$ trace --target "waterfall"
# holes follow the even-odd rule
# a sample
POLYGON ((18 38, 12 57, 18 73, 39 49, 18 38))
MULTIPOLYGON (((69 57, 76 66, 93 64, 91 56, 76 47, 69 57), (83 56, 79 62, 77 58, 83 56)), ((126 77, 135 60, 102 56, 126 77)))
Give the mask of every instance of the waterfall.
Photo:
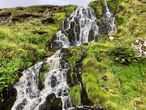
POLYGON ((107 4, 106 0, 105 1, 105 7, 104 18, 107 30, 107 32, 109 36, 110 37, 117 32, 116 26, 115 23, 115 17, 114 19, 113 15, 110 10, 107 4))
MULTIPOLYGON (((68 93, 69 87, 67 82, 67 78, 68 72, 70 68, 68 62, 63 59, 63 54, 61 50, 65 48, 67 49, 71 46, 79 46, 89 42, 90 41, 95 41, 97 37, 99 34, 99 28, 97 24, 96 23, 96 17, 95 17, 93 9, 89 7, 78 7, 77 9, 72 12, 68 18, 64 21, 63 20, 61 28, 56 34, 56 36, 54 41, 52 44, 52 48, 53 48, 58 45, 60 47, 59 48, 51 57, 47 58, 43 61, 39 62, 33 66, 27 69, 22 72, 22 75, 19 80, 15 85, 14 87, 17 91, 17 97, 15 102, 11 110, 45 110, 41 107, 45 105, 47 101, 47 97, 52 94, 55 94, 56 98, 60 98, 62 102, 62 110, 72 110, 76 109, 74 108, 68 93), (46 73, 46 75, 43 86, 45 87, 40 90, 39 87, 39 81, 40 81, 39 77, 41 69, 44 63, 47 63, 49 69, 46 73)), ((114 20, 107 6, 106 5, 106 10, 105 19, 109 28, 110 28, 109 33, 115 32, 115 29, 114 20)), ((82 88, 82 83, 80 82, 78 78, 77 79, 82 88)))
POLYGON ((61 44, 62 42, 62 48, 67 47, 69 46, 68 40, 66 36, 65 38, 65 33, 66 34, 66 32, 69 38, 70 46, 80 46, 81 45, 89 42, 89 39, 92 39, 92 41, 95 41, 97 36, 98 34, 99 36, 99 31, 98 33, 99 28, 97 24, 96 23, 96 17, 95 17, 93 9, 89 7, 78 7, 77 9, 72 12, 68 18, 64 21, 63 21, 61 29, 59 32, 60 33, 64 33, 64 34, 57 34, 61 36, 57 36, 55 41, 60 41, 61 44), (71 33, 72 35, 73 36, 69 36, 68 33, 71 33), (64 38, 67 40, 61 39, 59 39, 63 37, 62 36, 64 36, 63 38, 64 38), (89 35, 92 31, 92 36, 89 36, 89 35), (93 37, 91 38, 88 37, 93 37), (68 45, 66 45, 67 43, 68 45))
POLYGON ((26 70, 23 71, 22 74, 24 76, 20 77, 19 82, 16 83, 14 87, 17 91, 17 99, 14 104, 12 108, 12 110, 16 110, 20 109, 27 110, 25 109, 32 110, 33 110, 36 103, 38 103, 39 99, 40 92, 38 88, 39 80, 39 72, 41 67, 43 63, 44 62, 40 62, 35 65, 26 70))
POLYGON ((68 37, 64 36, 66 35, 64 34, 60 31, 59 30, 56 34, 56 40, 53 42, 56 42, 57 45, 58 43, 58 47, 65 48, 69 48, 70 47, 70 43, 68 37))
POLYGON ((22 73, 23 75, 15 85, 15 87, 17 91, 17 99, 15 102, 13 108, 12 106, 12 110, 40 110, 41 106, 44 104, 45 104, 47 96, 53 93, 57 98, 61 98, 62 102, 62 110, 67 110, 70 108, 72 108, 72 104, 69 97, 68 92, 69 87, 67 83, 67 73, 69 69, 69 67, 68 63, 64 60, 62 58, 61 50, 58 50, 54 55, 48 58, 43 62, 40 62, 26 70, 22 73), (41 90, 38 89, 39 83, 39 75, 40 69, 43 64, 44 63, 48 63, 49 67, 49 71, 47 73, 44 83, 44 88, 41 90))

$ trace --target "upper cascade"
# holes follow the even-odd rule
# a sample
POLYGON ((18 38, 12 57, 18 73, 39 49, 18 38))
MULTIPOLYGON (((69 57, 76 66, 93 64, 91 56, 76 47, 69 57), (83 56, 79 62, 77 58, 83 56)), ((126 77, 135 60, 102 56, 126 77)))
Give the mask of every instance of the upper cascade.
POLYGON ((107 29, 106 29, 109 36, 110 37, 117 32, 116 24, 115 23, 115 19, 107 4, 106 0, 105 2, 105 7, 104 18, 106 26, 107 29))
POLYGON ((74 10, 66 20, 62 22, 61 30, 59 32, 60 34, 57 33, 57 36, 55 42, 60 43, 62 43, 62 48, 68 48, 70 46, 79 46, 83 44, 88 43, 90 41, 95 41, 97 36, 99 35, 99 27, 96 23, 96 19, 93 9, 89 7, 79 7, 75 10, 74 10), (61 36, 58 36, 59 35, 61 36), (69 42, 71 43, 68 43, 69 42))

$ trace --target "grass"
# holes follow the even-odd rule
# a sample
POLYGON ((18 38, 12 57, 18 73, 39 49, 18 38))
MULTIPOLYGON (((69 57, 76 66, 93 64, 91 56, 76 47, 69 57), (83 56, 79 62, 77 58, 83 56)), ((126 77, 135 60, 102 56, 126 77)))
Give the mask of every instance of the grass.
POLYGON ((69 92, 69 94, 72 94, 70 96, 73 104, 77 106, 80 106, 81 104, 81 98, 80 93, 81 89, 80 91, 80 85, 75 85, 77 86, 72 87, 69 92))
MULTIPOLYGON (((130 45, 137 39, 141 39, 146 40, 146 4, 139 0, 109 0, 108 4, 114 15, 116 19, 117 30, 117 34, 114 35, 114 39, 112 42, 108 40, 106 33, 102 33, 100 37, 98 42, 92 43, 78 47, 73 47, 68 50, 68 55, 67 59, 70 65, 72 74, 76 63, 80 60, 79 75, 81 76, 83 84, 86 90, 88 96, 93 105, 102 107, 108 110, 146 110, 146 80, 145 82, 146 74, 146 58, 137 58, 134 50, 130 45)), ((43 6, 43 8, 39 7, 34 7, 24 8, 20 7, 15 9, 3 9, 3 11, 7 11, 12 12, 12 16, 16 16, 22 13, 26 12, 31 13, 35 13, 41 17, 22 18, 14 23, 6 23, 0 26, 0 91, 5 87, 9 85, 14 83, 18 78, 18 73, 37 62, 41 60, 45 57, 49 56, 53 53, 49 50, 48 45, 51 41, 59 27, 60 27, 61 21, 65 19, 73 9, 76 6, 52 7, 43 6), (43 24, 39 21, 49 16, 43 12, 50 8, 54 10, 49 17, 55 18, 55 24, 43 24)), ((80 106, 81 104, 81 97, 80 93, 81 89, 72 76, 71 81, 72 85, 69 92, 73 104, 80 106)), ((89 4, 95 10, 97 18, 97 23, 100 27, 103 26, 103 22, 102 15, 104 8, 104 1, 97 0, 89 4)), ((44 79, 46 69, 44 64, 44 68, 40 77, 43 82, 44 79)))
POLYGON ((1 12, 8 12, 12 14, 8 16, 10 16, 9 19, 10 19, 15 17, 16 21, 12 21, 4 23, 0 25, 0 92, 1 92, 3 88, 8 86, 9 85, 14 83, 19 77, 18 78, 18 73, 20 73, 25 69, 31 66, 35 63, 51 55, 52 53, 49 49, 49 42, 50 44, 61 23, 65 18, 67 16, 68 16, 64 11, 70 12, 75 6, 54 7, 50 6, 32 6, 34 7, 30 7, 24 8, 20 7, 11 9, 1 9, 1 12), (51 17, 55 20, 55 24, 43 24, 42 25, 41 20, 47 17, 51 17), (28 13, 31 15, 35 14, 40 16, 38 17, 32 16, 28 17, 26 17, 28 16, 23 14, 28 13), (46 14, 48 13, 42 13, 47 10, 50 9, 50 15, 46 14), (17 21, 15 16, 19 16, 18 20, 17 21))
MULTIPOLYGON (((146 40, 146 24, 145 26, 146 5, 140 1, 136 0, 127 1, 125 0, 109 0, 108 3, 110 8, 113 12, 116 19, 117 30, 117 34, 114 36, 114 40, 111 42, 107 40, 107 35, 103 32, 98 42, 94 43, 90 43, 86 46, 79 47, 87 50, 86 55, 82 62, 82 66, 80 68, 80 74, 82 78, 84 87, 85 87, 87 93, 90 100, 94 106, 100 106, 108 110, 146 110, 146 80, 145 82, 146 74, 146 61, 145 57, 141 58, 137 58, 134 50, 130 45, 137 39, 141 39, 146 40)), ((98 25, 103 25, 101 16, 104 9, 104 2, 97 0, 89 4, 96 12, 97 18, 99 18, 97 21, 98 25)), ((72 59, 77 56, 72 52, 72 59)), ((76 50, 76 48, 73 48, 69 51, 76 50)), ((71 62, 71 65, 75 64, 71 62)), ((74 99, 75 101, 80 99, 74 99)), ((78 59, 82 58, 80 56, 78 59)), ((78 52, 81 53, 83 52, 78 52)), ((72 91, 71 94, 72 96, 72 91)))
MULTIPOLYGON (((126 110, 136 109, 142 110, 146 107, 145 102, 146 98, 145 100, 146 94, 145 96, 146 89, 145 87, 146 83, 145 79, 146 75, 146 68, 145 70, 146 64, 145 59, 132 59, 130 63, 126 64, 121 63, 123 62, 118 62, 114 60, 115 56, 111 56, 110 52, 116 50, 116 47, 113 46, 113 44, 107 41, 103 44, 103 43, 99 41, 98 43, 90 44, 92 45, 85 46, 82 48, 87 48, 87 55, 82 62, 82 67, 80 67, 80 73, 89 98, 95 106, 101 106, 109 110, 121 110, 125 109, 126 110)), ((79 96, 78 99, 74 98, 73 99, 74 103, 75 102, 80 98, 79 96)), ((72 97, 73 93, 73 91, 70 93, 72 97)), ((131 51, 129 49, 125 51, 131 51)), ((129 52, 127 52, 127 55, 129 55, 129 52)))

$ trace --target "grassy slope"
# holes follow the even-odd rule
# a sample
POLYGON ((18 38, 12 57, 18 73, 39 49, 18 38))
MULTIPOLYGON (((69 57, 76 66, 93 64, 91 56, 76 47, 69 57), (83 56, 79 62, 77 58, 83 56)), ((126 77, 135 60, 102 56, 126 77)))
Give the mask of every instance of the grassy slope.
MULTIPOLYGON (((73 56, 68 59, 72 68, 76 61, 78 61, 83 53, 82 49, 88 49, 86 58, 82 61, 82 67, 78 70, 81 76, 86 90, 89 98, 95 106, 101 106, 109 110, 146 110, 146 79, 146 62, 144 58, 135 58, 133 50, 131 47, 131 43, 136 39, 146 39, 146 19, 146 5, 137 0, 110 0, 110 6, 115 15, 118 27, 118 33, 114 36, 115 38, 113 42, 109 42, 106 35, 101 35, 99 42, 90 44, 86 46, 76 47, 70 49, 69 53, 73 56)), ((22 8, 14 9, 10 10, 13 12, 13 16, 25 12, 37 13, 42 16, 39 18, 31 18, 31 20, 27 19, 14 23, 16 24, 7 23, 3 25, 0 25, 0 90, 9 84, 11 84, 18 78, 17 73, 18 73, 38 61, 47 56, 50 56, 51 52, 50 53, 47 47, 48 43, 56 32, 61 22, 66 16, 65 12, 63 10, 66 9, 68 15, 73 8, 74 7, 63 7, 62 11, 57 11, 52 15, 56 20, 56 24, 49 24, 45 25, 40 23, 40 19, 44 18, 48 15, 42 14, 39 10, 43 8, 35 7, 20 9, 22 8), (39 35, 38 32, 45 32, 45 34, 39 35)), ((76 84, 71 88, 70 93, 72 100, 76 105, 80 105, 80 86, 76 84)), ((98 4, 95 2, 90 4, 96 11, 98 18, 101 18, 102 14, 103 2, 97 0, 98 4)), ((102 19, 96 21, 100 26, 102 23, 102 19)), ((7 8, 6 11, 9 11, 7 8)))
POLYGON ((36 7, 20 8, 22 7, 11 9, 1 9, 0 12, 0 16, 3 16, 3 13, 11 12, 12 14, 10 17, 15 19, 9 23, 8 22, 0 25, 0 92, 5 87, 10 84, 14 83, 18 78, 18 73, 19 73, 26 68, 30 67, 30 66, 46 57, 51 55, 52 53, 48 50, 48 46, 49 42, 51 42, 52 38, 55 34, 61 23, 66 17, 75 7, 76 6, 53 7, 55 6, 34 6, 36 7), (50 17, 54 19, 55 19, 55 23, 46 24, 42 24, 40 20, 48 18, 50 17), (23 18, 17 17, 17 16, 25 14, 26 13, 35 14, 39 16, 40 17, 29 17, 23 18), (46 10, 50 10, 50 14, 44 13, 46 10))
MULTIPOLYGON (((131 44, 137 39, 146 39, 146 4, 142 3, 142 1, 134 0, 109 0, 109 5, 115 15, 117 23, 118 31, 115 37, 114 41, 111 42, 107 40, 107 35, 101 35, 99 42, 90 44, 87 46, 75 47, 70 50, 72 57, 68 59, 72 67, 75 62, 79 60, 82 53, 82 49, 88 49, 86 58, 82 62, 82 66, 79 72, 82 78, 85 87, 88 94, 89 98, 95 106, 101 106, 109 110, 146 110, 146 79, 145 81, 146 75, 146 58, 136 58, 135 53, 131 47, 131 44)), ((80 94, 79 96, 80 89, 76 83, 71 90, 70 93, 73 101, 76 105, 80 105, 80 94)), ((91 3, 90 6, 94 8, 98 17, 102 15, 102 11, 104 3, 99 0, 91 3)), ((100 26, 102 23, 102 19, 96 21, 100 26)))

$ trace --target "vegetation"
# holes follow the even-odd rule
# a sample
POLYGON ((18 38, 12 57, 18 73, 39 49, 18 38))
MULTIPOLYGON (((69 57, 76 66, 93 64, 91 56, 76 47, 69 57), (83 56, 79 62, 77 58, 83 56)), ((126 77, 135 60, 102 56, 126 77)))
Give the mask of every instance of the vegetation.
MULTIPOLYGON (((71 48, 70 52, 72 52, 70 58, 68 59, 71 64, 72 65, 81 58, 83 52, 77 50, 87 50, 86 54, 87 54, 85 58, 81 61, 82 65, 79 72, 80 75, 87 93, 90 100, 94 106, 99 106, 104 108, 107 110, 146 110, 146 80, 145 82, 146 74, 146 59, 143 57, 138 59, 134 50, 131 45, 136 39, 146 40, 146 27, 145 23, 146 8, 146 4, 141 1, 135 0, 109 0, 108 2, 109 6, 113 13, 116 19, 116 23, 117 25, 118 31, 116 35, 114 35, 114 41, 108 41, 108 36, 103 33, 98 42, 94 43, 90 43, 86 46, 77 47, 71 48), (76 61, 73 59, 77 57, 75 52, 81 55, 76 61)), ((104 10, 104 1, 97 0, 90 3, 90 5, 96 12, 98 25, 102 25, 103 21, 101 17, 104 10)), ((78 102, 80 95, 77 99, 73 97, 74 102, 78 102)), ((76 83, 73 87, 77 87, 76 83)), ((71 96, 75 93, 71 92, 71 96)), ((81 104, 79 102, 77 105, 81 104)))
MULTIPOLYGON (((98 42, 91 43, 78 47, 73 47, 68 50, 68 54, 67 59, 70 65, 71 69, 71 87, 69 93, 72 101, 74 105, 80 106, 82 97, 80 93, 82 92, 81 87, 73 78, 73 73, 76 63, 77 62, 81 62, 80 67, 78 67, 78 73, 82 80, 83 85, 85 89, 89 99, 94 106, 106 108, 104 109, 109 110, 146 110, 146 60, 144 57, 140 58, 136 58, 136 53, 131 45, 136 39, 141 39, 146 40, 146 5, 144 0, 108 0, 108 4, 114 15, 116 19, 117 30, 117 34, 114 35, 114 39, 112 42, 108 40, 108 36, 104 32, 100 37, 98 42)), ((13 9, 1 9, 0 12, 0 79, 0 93, 3 88, 8 86, 9 84, 13 84, 19 77, 19 73, 30 66, 48 56, 53 55, 49 48, 49 44, 54 36, 61 23, 65 18, 76 6, 53 7, 51 6, 37 6, 25 8, 20 7, 13 9), (2 18, 5 17, 5 20, 2 18)), ((104 10, 105 5, 103 0, 96 0, 92 2, 91 1, 90 6, 95 10, 97 18, 97 23, 103 31, 103 21, 102 17, 104 10)), ((47 69, 45 64, 42 70, 43 74, 47 69)), ((45 74, 39 77, 43 82, 45 74)))
POLYGON ((52 53, 49 49, 49 42, 50 42, 57 31, 62 21, 63 20, 68 16, 66 12, 70 13, 75 7, 76 6, 66 6, 62 7, 48 6, 32 6, 34 7, 30 7, 24 8, 20 7, 12 9, 1 9, 0 12, 0 92, 1 92, 3 88, 8 86, 9 85, 14 83, 19 77, 18 75, 25 69, 31 66, 35 63, 52 54, 52 53), (50 21, 48 19, 44 25, 41 21, 45 19, 47 18, 51 18, 56 22, 52 22, 50 21), (2 18, 4 17, 5 19, 2 18))

